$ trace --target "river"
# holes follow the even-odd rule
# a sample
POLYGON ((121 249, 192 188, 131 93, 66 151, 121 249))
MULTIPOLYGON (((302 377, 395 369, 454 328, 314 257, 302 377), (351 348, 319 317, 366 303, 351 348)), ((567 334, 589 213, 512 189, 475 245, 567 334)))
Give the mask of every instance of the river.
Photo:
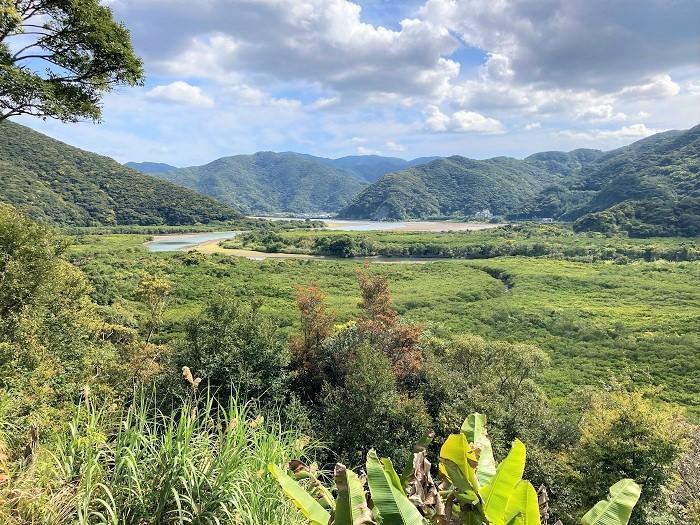
MULTIPOLYGON (((328 230, 352 231, 393 231, 416 232, 440 232, 478 230, 497 227, 497 224, 473 223, 446 221, 415 221, 393 222, 325 219, 328 230)), ((149 251, 158 252, 184 251, 202 246, 211 248, 223 240, 230 239, 241 233, 240 231, 223 231, 215 232, 156 235, 146 245, 149 251)), ((270 220, 293 220, 293 218, 270 218, 270 220)), ((276 254, 260 254, 269 257, 276 254)), ((254 257, 253 252, 247 256, 254 257)), ((286 254, 278 254, 282 257, 286 254)))

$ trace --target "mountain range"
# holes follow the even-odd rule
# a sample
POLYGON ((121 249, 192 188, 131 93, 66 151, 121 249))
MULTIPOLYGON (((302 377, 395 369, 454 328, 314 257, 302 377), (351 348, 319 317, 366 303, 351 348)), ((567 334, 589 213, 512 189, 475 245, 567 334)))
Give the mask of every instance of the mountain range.
POLYGON ((624 230, 634 235, 700 235, 700 125, 689 130, 663 132, 608 152, 586 149, 563 152, 545 152, 532 155, 522 160, 504 157, 482 160, 454 156, 386 175, 360 192, 337 216, 344 218, 385 220, 474 215, 486 211, 512 219, 549 218, 574 221, 576 229, 604 231, 624 230))
POLYGON ((79 226, 137 224, 152 225, 168 224, 177 225, 229 220, 241 215, 229 206, 190 190, 126 167, 111 159, 72 147, 20 125, 6 121, 0 124, 0 201, 11 204, 34 218, 59 224, 79 226))
POLYGON ((259 152, 251 155, 240 155, 221 158, 205 165, 170 170, 164 169, 166 165, 155 163, 128 163, 127 165, 213 197, 248 214, 303 214, 337 212, 368 184, 391 172, 411 167, 435 159, 429 158, 410 160, 372 155, 347 157, 332 159, 291 152, 259 152))
POLYGON ((573 222, 576 230, 625 231, 638 236, 665 235, 700 235, 700 125, 689 130, 663 132, 609 152, 587 149, 540 152, 523 159, 504 157, 476 160, 456 155, 447 158, 429 157, 411 160, 377 156, 353 156, 331 159, 291 152, 281 153, 265 152, 221 158, 206 165, 182 168, 156 163, 131 163, 125 167, 108 158, 74 148, 15 123, 0 123, 0 201, 9 202, 37 218, 68 225, 123 224, 188 224, 227 220, 244 214, 315 214, 335 211, 341 218, 386 220, 449 217, 499 216, 509 220, 549 218, 573 222))

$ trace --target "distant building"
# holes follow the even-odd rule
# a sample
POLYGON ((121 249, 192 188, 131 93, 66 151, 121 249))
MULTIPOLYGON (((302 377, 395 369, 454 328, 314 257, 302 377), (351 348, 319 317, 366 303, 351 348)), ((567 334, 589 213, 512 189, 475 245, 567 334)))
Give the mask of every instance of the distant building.
POLYGON ((490 209, 485 209, 483 210, 475 213, 474 216, 475 219, 487 221, 492 219, 493 215, 490 209))
POLYGON ((545 217, 547 218, 542 218, 541 221, 543 223, 553 223, 554 221, 554 219, 550 217, 545 217))

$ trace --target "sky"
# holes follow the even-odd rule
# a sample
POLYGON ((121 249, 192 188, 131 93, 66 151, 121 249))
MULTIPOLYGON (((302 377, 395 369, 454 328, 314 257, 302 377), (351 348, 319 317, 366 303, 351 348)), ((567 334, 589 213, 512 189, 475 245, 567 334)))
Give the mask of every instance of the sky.
POLYGON ((184 166, 204 164, 222 156, 266 151, 295 151, 330 157, 361 154, 376 154, 406 158, 457 154, 479 159, 502 155, 523 157, 538 151, 586 148, 613 149, 666 129, 686 129, 700 123, 700 0, 103 0, 131 33, 136 52, 144 61, 147 78, 144 87, 116 89, 103 98, 103 122, 71 124, 28 118, 14 120, 73 145, 125 161, 152 161, 184 166))

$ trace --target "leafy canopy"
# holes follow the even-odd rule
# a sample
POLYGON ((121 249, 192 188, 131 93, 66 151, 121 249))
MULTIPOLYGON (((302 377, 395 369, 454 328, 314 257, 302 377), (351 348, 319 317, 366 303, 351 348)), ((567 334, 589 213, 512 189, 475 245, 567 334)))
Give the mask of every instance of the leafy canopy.
POLYGON ((113 19, 111 10, 96 0, 0 0, 0 120, 23 114, 60 119, 64 121, 76 121, 83 118, 99 121, 101 114, 100 102, 104 93, 116 85, 138 85, 144 80, 142 61, 134 54, 128 30, 113 19))

